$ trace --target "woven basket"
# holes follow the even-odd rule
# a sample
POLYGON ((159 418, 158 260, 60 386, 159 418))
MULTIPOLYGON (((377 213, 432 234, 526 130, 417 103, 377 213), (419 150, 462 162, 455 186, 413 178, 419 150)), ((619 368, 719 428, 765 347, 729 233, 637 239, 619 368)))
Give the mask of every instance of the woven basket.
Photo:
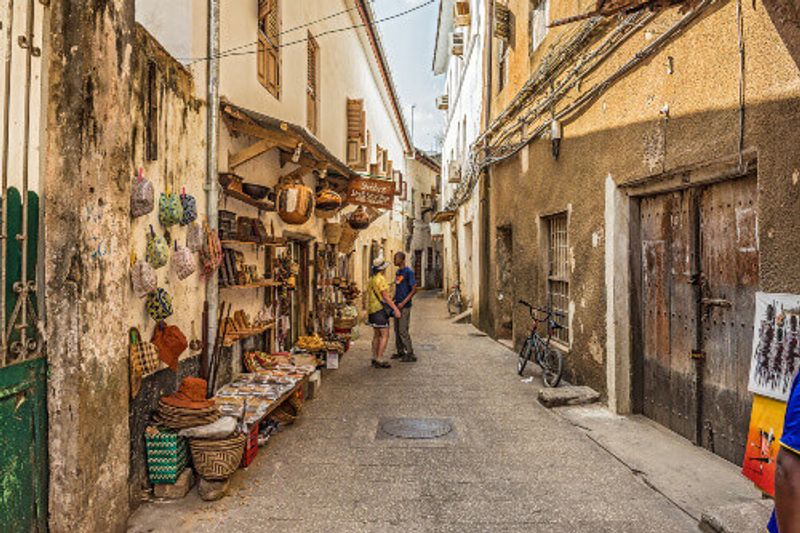
POLYGON ((328 244, 335 245, 339 243, 342 236, 343 230, 342 225, 338 223, 326 223, 324 227, 324 233, 325 239, 328 244))
POLYGON ((342 233, 338 245, 338 252, 346 254, 354 251, 354 245, 358 237, 359 232, 353 229, 347 224, 342 224, 342 233))
POLYGON ((209 481, 222 481, 228 479, 237 469, 241 462, 245 444, 247 440, 247 435, 241 433, 230 438, 218 440, 196 439, 190 439, 190 445, 194 467, 202 478, 209 481))

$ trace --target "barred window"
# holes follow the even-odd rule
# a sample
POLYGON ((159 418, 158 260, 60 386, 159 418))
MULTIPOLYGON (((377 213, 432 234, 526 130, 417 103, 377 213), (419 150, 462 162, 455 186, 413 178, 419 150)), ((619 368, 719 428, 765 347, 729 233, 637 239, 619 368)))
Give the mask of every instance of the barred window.
POLYGON ((544 219, 544 225, 547 232, 547 244, 548 248, 547 259, 547 292, 548 304, 554 311, 563 315, 556 317, 556 321, 565 328, 556 331, 554 335, 555 339, 565 344, 569 343, 568 317, 569 307, 569 270, 568 225, 567 213, 561 213, 544 219))

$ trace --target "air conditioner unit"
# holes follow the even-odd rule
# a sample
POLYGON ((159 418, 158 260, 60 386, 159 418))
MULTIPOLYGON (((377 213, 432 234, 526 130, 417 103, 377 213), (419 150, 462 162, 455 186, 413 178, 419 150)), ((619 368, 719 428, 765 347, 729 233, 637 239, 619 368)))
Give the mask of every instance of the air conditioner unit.
POLYGON ((451 45, 451 54, 454 56, 463 56, 464 52, 465 44, 465 34, 462 32, 453 32, 450 37, 451 45))
POLYGON ((509 7, 506 5, 496 1, 494 6, 495 10, 494 23, 494 37, 507 41, 510 41, 511 31, 511 15, 509 7))
POLYGON ((462 170, 460 164, 456 161, 450 161, 448 168, 448 183, 461 183, 461 178, 462 170))
POLYGON ((449 108, 449 95, 441 95, 436 98, 436 103, 437 109, 442 110, 448 110, 449 108))
POLYGON ((454 5, 454 11, 455 27, 469 27, 471 23, 470 2, 467 0, 457 0, 454 5))

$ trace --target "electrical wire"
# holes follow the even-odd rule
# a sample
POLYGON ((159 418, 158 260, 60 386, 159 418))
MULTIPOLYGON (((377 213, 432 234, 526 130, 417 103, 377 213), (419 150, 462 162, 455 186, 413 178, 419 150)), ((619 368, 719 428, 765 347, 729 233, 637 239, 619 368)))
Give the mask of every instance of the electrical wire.
MULTIPOLYGON (((358 24, 324 31, 313 36, 316 39, 325 36, 368 27, 373 26, 403 17, 433 4, 437 0, 427 0, 421 4, 398 13, 367 23, 358 24)), ((243 48, 257 44, 256 42, 243 45, 219 54, 216 59, 230 57, 243 56, 255 54, 259 50, 253 50, 239 51, 243 48)), ((272 48, 280 49, 308 42, 309 38, 305 37, 277 45, 272 48)), ((185 58, 181 61, 189 61, 193 64, 202 61, 208 61, 213 58, 207 57, 199 57, 197 58, 185 58)), ((301 25, 286 32, 293 31, 301 28, 301 25)), ((304 28, 316 22, 309 22, 304 28)), ((330 15, 327 19, 339 15, 330 15)))

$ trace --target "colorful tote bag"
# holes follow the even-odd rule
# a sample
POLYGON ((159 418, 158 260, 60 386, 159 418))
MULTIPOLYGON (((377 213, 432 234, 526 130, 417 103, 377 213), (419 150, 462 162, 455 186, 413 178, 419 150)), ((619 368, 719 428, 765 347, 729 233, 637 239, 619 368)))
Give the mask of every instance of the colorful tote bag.
POLYGON ((183 209, 180 196, 179 194, 166 192, 160 195, 159 202, 159 221, 163 226, 168 227, 181 223, 183 216, 183 209))
POLYGON ((185 187, 180 196, 183 214, 179 225, 185 226, 195 221, 197 217, 197 209, 196 200, 194 196, 186 194, 185 187))
POLYGON ((220 240, 216 231, 210 229, 207 223, 204 228, 205 234, 205 242, 201 254, 201 258, 204 274, 208 276, 212 275, 218 268, 222 261, 222 249, 220 240))
POLYGON ((155 269, 159 269, 166 265, 169 257, 169 247, 164 237, 158 235, 157 236, 151 224, 150 228, 150 232, 147 236, 146 257, 146 261, 155 269))
POLYGON ((143 176, 143 171, 140 167, 138 174, 135 179, 132 187, 131 196, 131 216, 134 218, 145 215, 153 211, 154 207, 154 189, 152 183, 143 176))
POLYGON ((188 224, 186 236, 186 247, 192 252, 199 252, 203 247, 205 240, 205 234, 200 224, 196 221, 188 224))
POLYGON ((163 288, 159 288, 147 296, 146 305, 147 311, 151 318, 157 322, 161 322, 173 314, 173 309, 171 297, 163 288))
POLYGON ((129 354, 131 397, 135 398, 140 391, 142 378, 154 373, 158 370, 160 363, 158 348, 154 344, 142 340, 139 332, 137 328, 131 328, 129 331, 129 354))

